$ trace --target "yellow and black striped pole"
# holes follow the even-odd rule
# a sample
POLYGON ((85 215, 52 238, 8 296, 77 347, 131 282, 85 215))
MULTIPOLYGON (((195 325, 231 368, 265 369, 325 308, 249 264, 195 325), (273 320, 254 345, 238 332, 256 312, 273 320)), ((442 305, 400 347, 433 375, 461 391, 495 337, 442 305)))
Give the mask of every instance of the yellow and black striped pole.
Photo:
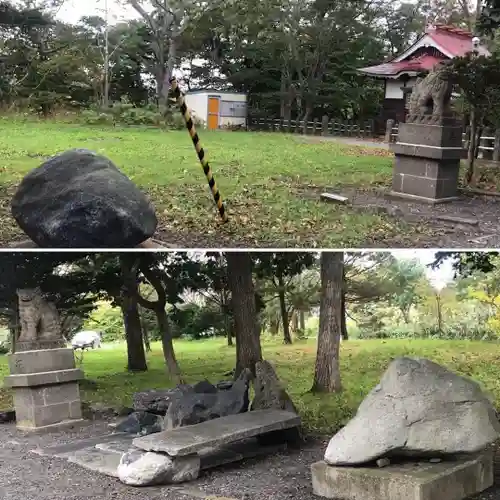
POLYGON ((183 116, 187 129, 191 138, 200 162, 206 177, 221 218, 224 223, 228 221, 228 217, 217 186, 203 148, 202 147, 191 116, 189 111, 185 102, 184 94, 180 90, 175 77, 172 77, 169 82, 171 86, 171 91, 183 116))

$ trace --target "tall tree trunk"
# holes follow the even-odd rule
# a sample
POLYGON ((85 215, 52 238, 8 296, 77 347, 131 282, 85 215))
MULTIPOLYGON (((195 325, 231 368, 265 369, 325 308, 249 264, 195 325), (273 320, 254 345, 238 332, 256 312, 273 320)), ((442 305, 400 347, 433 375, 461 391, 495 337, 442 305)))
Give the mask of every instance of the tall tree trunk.
POLYGON ((123 316, 127 346, 127 355, 128 359, 127 368, 130 371, 148 371, 144 347, 140 317, 138 308, 137 293, 138 284, 137 281, 138 259, 129 254, 120 257, 122 279, 123 283, 120 304, 123 316))
POLYGON ((156 307, 155 312, 161 335, 163 353, 165 362, 170 375, 178 384, 184 383, 180 369, 175 355, 169 319, 164 307, 156 307))
POLYGON ((262 360, 259 325, 257 316, 256 299, 252 273, 252 260, 249 252, 226 252, 228 284, 231 292, 236 339, 236 360, 235 379, 239 376, 242 370, 248 368, 255 375, 255 363, 262 360))
POLYGON ((342 287, 342 291, 341 314, 341 332, 342 340, 347 341, 349 338, 347 327, 347 318, 346 305, 347 287, 347 283, 345 273, 345 267, 343 272, 342 287))
POLYGON ((284 344, 292 344, 292 340, 290 332, 290 322, 288 313, 286 305, 285 288, 283 277, 279 275, 278 280, 278 291, 280 307, 281 316, 283 325, 283 329, 284 339, 283 337, 284 344))
POLYGON ((292 330, 295 332, 299 331, 299 320, 298 313, 297 311, 293 311, 292 314, 291 319, 292 317, 292 330))
POLYGON ((127 368, 129 371, 138 372, 147 371, 147 366, 141 328, 140 318, 137 303, 131 298, 127 299, 123 298, 121 307, 125 329, 125 335, 127 346, 127 368))
POLYGON ((144 343, 146 353, 147 352, 151 352, 151 347, 150 343, 148 327, 147 328, 147 323, 144 319, 144 315, 141 315, 141 324, 144 343))
POLYGON ((443 328, 442 311, 442 304, 441 297, 439 293, 436 293, 436 297, 437 315, 437 321, 438 331, 442 333, 443 328))
POLYGON ((232 346, 234 345, 233 340, 233 334, 232 329, 228 321, 226 319, 225 321, 225 326, 226 332, 227 344, 228 346, 232 346))
POLYGON ((271 318, 269 321, 269 330, 271 334, 271 335, 275 336, 278 335, 280 326, 280 319, 276 317, 277 318, 271 318))
POLYGON ((171 329, 166 310, 167 296, 158 270, 150 267, 151 262, 144 259, 141 268, 142 273, 149 282, 154 288, 158 298, 154 301, 149 300, 141 296, 138 289, 136 296, 142 306, 153 311, 156 315, 158 327, 160 332, 162 343, 162 347, 165 361, 169 375, 180 383, 182 383, 182 379, 181 372, 176 359, 173 345, 171 329))
POLYGON ((161 104, 166 107, 168 106, 168 97, 170 86, 170 79, 173 73, 177 51, 177 40, 172 37, 169 42, 169 47, 166 64, 164 70, 163 79, 163 83, 161 91, 161 104))
POLYGON ((299 328, 301 332, 305 332, 305 314, 303 310, 302 309, 299 313, 299 328))
POLYGON ((468 185, 470 184, 473 178, 474 174, 474 166, 476 146, 477 123, 476 110, 472 105, 470 112, 470 138, 467 159, 467 168, 465 176, 465 184, 468 185))
POLYGON ((341 311, 344 265, 343 260, 344 252, 321 252, 321 292, 319 332, 317 344, 317 352, 313 385, 311 391, 316 392, 338 392, 342 391, 339 361, 339 351, 341 332, 341 311))

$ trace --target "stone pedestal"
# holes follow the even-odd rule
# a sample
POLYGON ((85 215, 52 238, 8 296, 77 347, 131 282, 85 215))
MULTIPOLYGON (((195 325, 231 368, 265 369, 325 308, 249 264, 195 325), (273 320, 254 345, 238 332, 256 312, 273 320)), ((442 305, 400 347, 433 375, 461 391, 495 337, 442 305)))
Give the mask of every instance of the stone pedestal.
POLYGON ((358 467, 331 466, 322 461, 312 464, 312 482, 314 495, 339 500, 401 500, 405 499, 418 500, 463 500, 483 491, 493 485, 493 452, 489 450, 479 454, 451 461, 443 461, 439 463, 408 463, 380 468, 376 466, 358 467))
POLYGON ((11 375, 5 377, 4 385, 13 389, 17 428, 26 431, 56 430, 60 427, 76 423, 82 420, 81 402, 78 381, 83 378, 83 372, 75 367, 75 363, 73 350, 69 348, 33 350, 17 352, 8 356, 9 367, 11 375))
POLYGON ((449 121, 438 125, 422 123, 401 123, 399 126, 397 142, 391 145, 391 149, 395 154, 395 159, 393 172, 392 195, 432 203, 438 203, 450 201, 457 199, 460 161, 464 156, 464 150, 462 144, 462 127, 453 121, 449 121))

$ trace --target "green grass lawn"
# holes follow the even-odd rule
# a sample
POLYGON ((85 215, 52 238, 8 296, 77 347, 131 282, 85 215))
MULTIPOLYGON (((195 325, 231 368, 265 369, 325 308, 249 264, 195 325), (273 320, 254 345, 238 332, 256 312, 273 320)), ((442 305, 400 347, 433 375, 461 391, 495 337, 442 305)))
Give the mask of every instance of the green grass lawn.
POLYGON ((47 157, 72 148, 90 148, 107 156, 151 197, 156 206, 160 221, 159 234, 175 245, 207 247, 221 246, 316 247, 351 247, 374 246, 409 246, 414 242, 415 230, 407 231, 394 220, 384 216, 357 213, 347 207, 320 201, 319 194, 326 188, 353 186, 364 188, 388 184, 391 178, 392 158, 388 151, 324 142, 309 143, 293 135, 241 132, 201 131, 200 136, 208 155, 230 217, 230 223, 219 228, 217 212, 187 131, 166 131, 148 128, 105 128, 47 121, 23 120, 5 117, 0 119, 0 244, 22 238, 22 234, 10 215, 10 200, 15 188, 25 174, 42 163, 47 157))
MULTIPOLYGON (((315 354, 315 340, 309 340, 285 347, 278 342, 264 341, 263 346, 264 357, 274 363, 281 378, 302 415, 306 427, 312 432, 331 433, 350 418, 365 395, 375 386, 392 358, 402 355, 424 356, 443 364, 463 375, 470 376, 480 383, 493 398, 497 407, 500 408, 500 345, 482 342, 422 340, 370 340, 344 342, 341 351, 342 378, 345 390, 341 395, 313 395, 308 392, 312 383, 315 354)), ((124 345, 87 352, 84 357, 83 366, 86 377, 97 382, 97 389, 83 391, 83 400, 114 405, 131 405, 131 396, 135 391, 153 388, 164 388, 172 385, 165 372, 160 344, 153 344, 153 350, 148 356, 149 372, 134 375, 125 371, 126 353, 124 345)), ((183 372, 188 382, 196 382, 206 377, 213 382, 224 379, 224 373, 234 367, 235 349, 226 346, 223 340, 207 340, 203 341, 176 341, 175 348, 183 372)), ((0 408, 10 408, 12 404, 9 390, 0 389, 0 408)), ((0 379, 8 373, 6 356, 0 356, 0 379)))

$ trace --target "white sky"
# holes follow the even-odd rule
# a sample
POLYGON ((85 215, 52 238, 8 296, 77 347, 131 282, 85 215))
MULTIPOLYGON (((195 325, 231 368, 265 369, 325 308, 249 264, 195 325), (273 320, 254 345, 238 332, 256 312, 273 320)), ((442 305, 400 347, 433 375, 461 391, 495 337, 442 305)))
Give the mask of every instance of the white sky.
MULTIPOLYGON (((104 18, 105 6, 105 0, 66 0, 66 1, 56 17, 60 20, 74 24, 83 16, 87 16, 98 15, 104 18)), ((134 9, 128 5, 123 1, 124 6, 115 0, 108 0, 109 23, 113 23, 125 19, 131 19, 139 17, 134 9)))
MULTIPOLYGON (((439 291, 446 287, 454 278, 453 262, 450 258, 443 262, 439 268, 435 269, 428 267, 425 268, 426 275, 433 287, 439 291)), ((396 250, 390 252, 398 259, 418 260, 422 265, 426 266, 434 261, 437 250, 396 250)))

